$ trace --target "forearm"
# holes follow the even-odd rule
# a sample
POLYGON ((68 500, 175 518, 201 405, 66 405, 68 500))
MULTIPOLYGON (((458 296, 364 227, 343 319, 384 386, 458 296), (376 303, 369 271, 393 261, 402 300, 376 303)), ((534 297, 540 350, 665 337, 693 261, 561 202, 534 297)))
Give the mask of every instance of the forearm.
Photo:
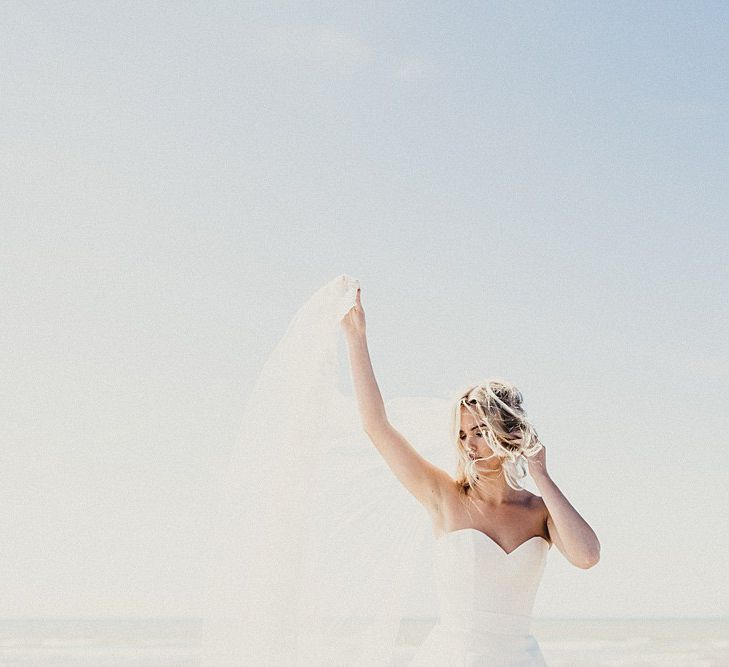
POLYGON ((592 529, 570 503, 547 472, 535 475, 534 479, 563 545, 565 553, 573 563, 594 563, 598 561, 600 556, 600 542, 592 529))
POLYGON ((388 422, 382 397, 373 370, 365 334, 353 336, 348 336, 347 340, 352 377, 359 410, 365 432, 369 432, 388 422))

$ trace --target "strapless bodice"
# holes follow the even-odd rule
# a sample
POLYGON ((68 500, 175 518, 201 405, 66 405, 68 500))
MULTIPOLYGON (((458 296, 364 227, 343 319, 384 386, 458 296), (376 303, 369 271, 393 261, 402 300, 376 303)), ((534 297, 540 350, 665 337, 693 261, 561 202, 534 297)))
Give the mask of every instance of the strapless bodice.
POLYGON ((530 632, 533 605, 542 576, 550 546, 548 541, 540 536, 533 536, 508 553, 487 535, 478 529, 467 528, 446 533, 436 540, 435 562, 435 581, 440 610, 440 624, 469 631, 514 635, 524 635, 530 632))

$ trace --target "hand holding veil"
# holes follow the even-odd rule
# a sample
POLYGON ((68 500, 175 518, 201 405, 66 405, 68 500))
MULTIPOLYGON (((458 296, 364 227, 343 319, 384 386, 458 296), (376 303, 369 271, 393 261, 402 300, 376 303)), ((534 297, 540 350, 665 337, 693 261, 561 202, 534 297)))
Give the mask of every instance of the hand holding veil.
MULTIPOLYGON (((319 289, 301 306, 263 367, 245 408, 240 436, 216 481, 216 513, 208 544, 207 579, 201 659, 203 667, 241 665, 406 665, 406 657, 398 656, 397 638, 402 619, 415 616, 435 619, 437 606, 431 580, 433 535, 427 512, 401 485, 364 432, 354 397, 345 395, 337 389, 340 322, 354 303, 359 282, 342 274, 319 289)), ((448 444, 449 400, 432 397, 401 397, 385 401, 388 418, 428 460, 448 470, 456 460, 448 444)))

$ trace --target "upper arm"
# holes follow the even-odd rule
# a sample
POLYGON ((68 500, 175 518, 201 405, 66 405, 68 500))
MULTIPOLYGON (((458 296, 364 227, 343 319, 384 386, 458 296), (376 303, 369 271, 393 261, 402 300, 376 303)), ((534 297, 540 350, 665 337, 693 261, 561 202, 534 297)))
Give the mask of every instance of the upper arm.
POLYGON ((545 504, 545 510, 547 518, 547 530, 551 540, 558 549, 570 563, 576 565, 566 551, 562 540, 560 536, 549 512, 545 504))
POLYGON ((556 527, 553 522, 552 518, 545 504, 546 521, 547 531, 550 539, 560 551, 560 552, 564 553, 563 544, 557 531, 556 527))
POLYGON ((446 471, 433 464, 423 457, 390 423, 386 423, 376 429, 370 429, 367 434, 396 477, 415 498, 427 509, 432 513, 437 511, 443 495, 448 487, 452 486, 454 480, 446 471))

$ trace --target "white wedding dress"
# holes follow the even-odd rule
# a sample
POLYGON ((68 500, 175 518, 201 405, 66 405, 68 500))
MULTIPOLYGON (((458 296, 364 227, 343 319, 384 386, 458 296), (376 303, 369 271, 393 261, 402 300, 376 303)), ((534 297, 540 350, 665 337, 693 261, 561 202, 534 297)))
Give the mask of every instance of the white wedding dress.
MULTIPOLYGON (((216 496, 206 546, 207 563, 202 616, 201 667, 388 667, 403 654, 398 645, 400 630, 412 618, 440 620, 416 652, 412 666, 501 665, 543 665, 538 646, 528 633, 530 611, 548 547, 544 539, 531 539, 508 556, 482 533, 464 530, 435 539, 429 514, 402 486, 364 432, 355 397, 340 390, 342 346, 341 320, 354 303, 359 282, 343 273, 321 287, 298 310, 263 366, 242 414, 240 436, 210 484, 216 496)), ((454 474, 457 458, 450 430, 451 396, 402 396, 384 399, 389 420, 427 460, 454 474)))
POLYGON ((445 533, 436 540, 435 575, 439 604, 439 618, 409 664, 410 667, 542 667, 546 665, 537 641, 530 633, 532 607, 541 580, 550 546, 546 539, 534 535, 508 554, 481 530, 466 528, 445 533))

